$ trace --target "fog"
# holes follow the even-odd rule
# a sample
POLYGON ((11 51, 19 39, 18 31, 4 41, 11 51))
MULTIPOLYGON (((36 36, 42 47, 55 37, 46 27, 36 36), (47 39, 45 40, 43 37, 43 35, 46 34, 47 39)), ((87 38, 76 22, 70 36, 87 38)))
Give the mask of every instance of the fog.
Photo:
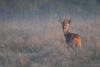
POLYGON ((33 21, 33 19, 35 20, 37 19, 42 20, 46 20, 52 17, 52 19, 61 18, 63 18, 65 14, 66 19, 69 15, 73 21, 75 18, 75 21, 77 17, 78 18, 77 20, 83 19, 81 20, 87 20, 87 18, 90 18, 95 20, 96 18, 96 21, 100 14, 100 7, 99 0, 80 0, 82 1, 78 0, 74 1, 75 0, 54 0, 56 1, 52 0, 37 0, 39 1, 35 0, 9 0, 10 1, 6 0, 0 0, 0 19, 1 23, 9 21, 15 20, 19 22, 20 21, 24 21, 25 19, 28 23, 28 21, 33 21))
POLYGON ((74 67, 100 67, 100 21, 100 1, 98 0, 0 0, 0 67, 74 67), (60 24, 59 19, 65 19, 65 20, 70 16, 71 23, 68 28, 69 32, 77 34, 79 34, 81 38, 82 42, 82 51, 81 53, 77 46, 76 48, 75 46, 75 57, 74 59, 73 51, 71 48, 70 57, 69 61, 67 58, 68 56, 68 51, 67 44, 66 44, 63 32, 61 22, 60 24))

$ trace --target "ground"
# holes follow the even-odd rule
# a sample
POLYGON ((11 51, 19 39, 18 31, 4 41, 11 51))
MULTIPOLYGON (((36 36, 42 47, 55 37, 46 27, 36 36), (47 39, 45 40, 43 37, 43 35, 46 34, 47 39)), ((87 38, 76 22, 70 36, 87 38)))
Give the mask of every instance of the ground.
POLYGON ((82 51, 81 53, 78 47, 75 48, 75 60, 73 55, 73 51, 71 48, 70 59, 69 61, 67 58, 67 51, 68 49, 64 46, 68 46, 67 45, 65 42, 65 38, 64 37, 62 28, 60 23, 58 23, 58 19, 54 19, 54 21, 52 18, 48 18, 48 20, 44 20, 40 22, 36 20, 31 22, 24 22, 10 21, 8 23, 0 24, 0 67, 100 67, 100 29, 100 21, 97 21, 95 22, 91 20, 85 20, 85 22, 81 20, 81 22, 77 20, 72 20, 72 22, 69 26, 69 31, 73 33, 76 33, 80 35, 82 40, 82 51))

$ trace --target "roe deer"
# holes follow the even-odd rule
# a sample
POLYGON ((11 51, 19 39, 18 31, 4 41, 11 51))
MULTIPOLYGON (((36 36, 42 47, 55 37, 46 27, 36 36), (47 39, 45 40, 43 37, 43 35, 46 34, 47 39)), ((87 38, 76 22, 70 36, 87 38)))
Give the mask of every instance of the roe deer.
POLYGON ((69 58, 69 54, 71 47, 73 49, 74 53, 74 60, 75 58, 75 47, 78 46, 79 46, 81 50, 81 37, 77 34, 71 33, 68 31, 68 27, 71 22, 72 21, 68 19, 71 17, 67 17, 69 18, 65 21, 65 17, 63 22, 61 19, 59 19, 61 24, 62 24, 62 26, 64 34, 66 41, 66 42, 68 46, 68 60, 69 58))

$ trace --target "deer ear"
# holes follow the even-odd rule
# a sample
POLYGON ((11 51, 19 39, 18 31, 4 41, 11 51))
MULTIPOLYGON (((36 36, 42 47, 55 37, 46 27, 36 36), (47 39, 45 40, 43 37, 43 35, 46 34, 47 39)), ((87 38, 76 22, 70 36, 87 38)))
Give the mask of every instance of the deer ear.
POLYGON ((63 23, 62 19, 59 19, 60 23, 63 23))
POLYGON ((70 25, 71 21, 71 20, 69 20, 68 22, 70 25))

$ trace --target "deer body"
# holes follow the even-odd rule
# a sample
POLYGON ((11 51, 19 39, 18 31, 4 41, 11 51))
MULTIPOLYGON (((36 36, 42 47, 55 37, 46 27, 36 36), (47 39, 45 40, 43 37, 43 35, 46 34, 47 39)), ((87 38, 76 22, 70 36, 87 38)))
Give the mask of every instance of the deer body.
MULTIPOLYGON (((71 33, 68 31, 68 27, 71 22, 71 20, 69 20, 69 17, 65 22, 65 18, 63 22, 60 18, 60 21, 62 25, 63 30, 66 41, 66 42, 68 46, 68 54, 70 52, 70 48, 72 48, 74 51, 74 57, 75 55, 75 47, 78 46, 79 46, 81 50, 81 37, 77 34, 71 33)), ((69 60, 69 57, 68 58, 69 60)))
POLYGON ((81 48, 81 39, 79 35, 77 34, 71 33, 67 30, 64 30, 64 34, 66 41, 66 42, 68 45, 70 47, 74 49, 75 47, 79 45, 81 48))

